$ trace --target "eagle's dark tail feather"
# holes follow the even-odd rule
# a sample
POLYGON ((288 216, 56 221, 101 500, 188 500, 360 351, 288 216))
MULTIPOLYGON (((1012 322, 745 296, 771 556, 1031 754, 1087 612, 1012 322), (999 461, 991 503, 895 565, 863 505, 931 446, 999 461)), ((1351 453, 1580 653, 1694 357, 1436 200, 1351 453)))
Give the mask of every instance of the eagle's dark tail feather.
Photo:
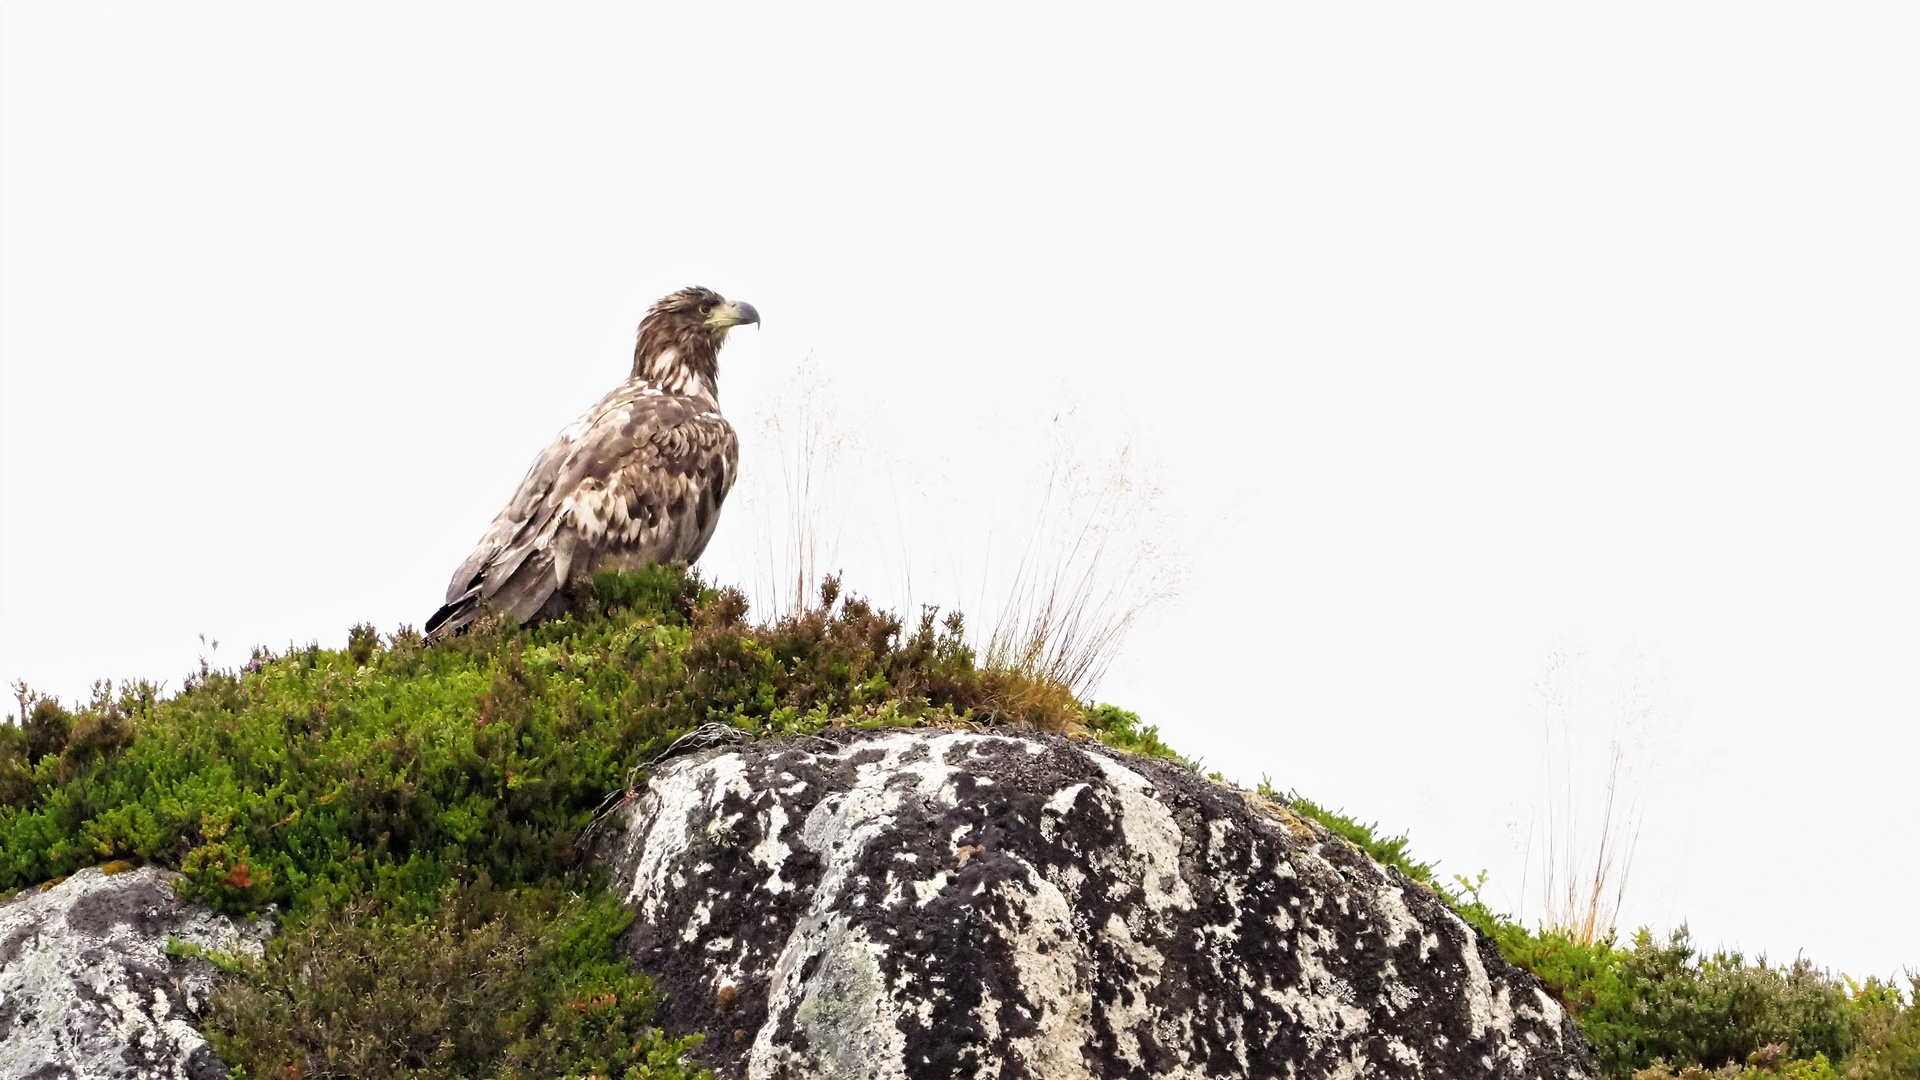
POLYGON ((428 644, 463 633, 477 617, 479 608, 479 590, 475 588, 456 600, 444 605, 427 620, 424 627, 425 640, 428 644))
POLYGON ((475 577, 464 592, 441 607, 425 624, 425 638, 430 643, 464 633, 480 615, 483 603, 522 625, 558 616, 571 607, 571 597, 557 587, 551 558, 545 551, 537 551, 519 563, 496 590, 486 588, 486 573, 475 577))

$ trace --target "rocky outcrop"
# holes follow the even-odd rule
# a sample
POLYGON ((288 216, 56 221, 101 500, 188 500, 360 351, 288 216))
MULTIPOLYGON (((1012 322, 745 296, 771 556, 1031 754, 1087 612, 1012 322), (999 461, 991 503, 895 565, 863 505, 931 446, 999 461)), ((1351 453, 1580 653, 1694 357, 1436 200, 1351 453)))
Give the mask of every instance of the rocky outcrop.
POLYGON ((89 868, 45 889, 31 889, 0 905, 0 1077, 39 1080, 199 1080, 227 1076, 227 1070, 191 1021, 204 1005, 217 973, 209 961, 167 955, 170 937, 218 952, 260 954, 268 923, 239 923, 200 904, 177 899, 167 872, 146 866, 113 875, 89 868))
POLYGON ((925 729, 705 749, 656 765, 601 848, 638 918, 624 943, 638 966, 659 978, 670 1030, 710 1034, 699 1055, 724 1077, 1341 1078, 1592 1078, 1591 1053, 1561 1005, 1435 896, 1288 810, 1169 765, 1047 735, 925 729))

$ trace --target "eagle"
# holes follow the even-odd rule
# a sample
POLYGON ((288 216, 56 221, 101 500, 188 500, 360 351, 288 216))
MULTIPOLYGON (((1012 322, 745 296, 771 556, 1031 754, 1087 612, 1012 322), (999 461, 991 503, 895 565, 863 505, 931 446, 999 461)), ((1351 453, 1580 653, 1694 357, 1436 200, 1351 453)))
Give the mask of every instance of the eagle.
POLYGON ((465 631, 485 606, 523 624, 555 617, 575 607, 596 572, 608 569, 635 570, 646 564, 698 560, 714 533, 722 503, 738 474, 738 437, 721 413, 717 398, 718 353, 733 326, 760 322, 753 305, 728 300, 708 288, 692 287, 670 294, 653 305, 639 324, 631 376, 560 434, 535 461, 516 492, 449 583, 445 604, 424 624, 428 642, 465 631))

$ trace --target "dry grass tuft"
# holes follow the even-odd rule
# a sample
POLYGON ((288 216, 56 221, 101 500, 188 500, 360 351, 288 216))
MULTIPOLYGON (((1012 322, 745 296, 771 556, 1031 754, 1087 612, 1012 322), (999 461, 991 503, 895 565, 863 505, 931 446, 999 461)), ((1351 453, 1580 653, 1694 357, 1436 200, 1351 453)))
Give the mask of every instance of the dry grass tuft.
POLYGON ((1016 724, 1050 732, 1071 733, 1083 730, 1087 709, 1068 686, 1043 674, 996 668, 989 665, 980 672, 979 680, 984 693, 979 710, 998 722, 1016 724))
POLYGON ((1543 922, 1577 942, 1585 945, 1607 938, 1617 928, 1645 815, 1645 781, 1665 719, 1664 679, 1642 654, 1624 656, 1608 686, 1592 674, 1583 654, 1563 644, 1550 653, 1538 686, 1543 718, 1544 838, 1543 922))
POLYGON ((748 481, 728 512, 746 515, 751 528, 753 556, 748 587, 755 609, 771 620, 800 615, 812 609, 820 584, 836 573, 851 456, 858 442, 854 430, 842 422, 832 384, 822 373, 811 354, 800 363, 777 398, 777 404, 759 414, 757 426, 759 461, 748 460, 742 467, 748 481))
POLYGON ((1178 570, 1157 536, 1137 526, 1157 517, 1160 490, 1137 464, 1131 446, 1123 444, 1104 468, 1089 465, 1072 442, 1062 436, 1056 441, 1035 512, 992 633, 984 650, 984 665, 988 670, 1018 673, 1038 682, 1064 686, 1076 697, 1089 698, 1119 652, 1129 631, 1148 609, 1172 598, 1177 593, 1178 570))

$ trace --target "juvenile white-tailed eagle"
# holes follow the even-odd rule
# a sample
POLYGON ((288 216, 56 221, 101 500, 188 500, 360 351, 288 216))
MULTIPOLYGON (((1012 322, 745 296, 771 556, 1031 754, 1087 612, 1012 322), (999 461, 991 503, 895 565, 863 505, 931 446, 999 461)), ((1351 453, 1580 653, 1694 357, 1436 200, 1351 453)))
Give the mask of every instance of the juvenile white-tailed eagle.
POLYGON ((717 402, 717 354, 732 326, 760 321, 753 306, 695 286, 658 300, 639 325, 632 376, 561 433, 541 455, 473 552, 454 574, 443 605, 425 624, 428 641, 462 632, 486 605, 521 623, 557 616, 571 608, 596 571, 698 559, 713 535, 723 499, 737 477, 738 443, 717 402))

